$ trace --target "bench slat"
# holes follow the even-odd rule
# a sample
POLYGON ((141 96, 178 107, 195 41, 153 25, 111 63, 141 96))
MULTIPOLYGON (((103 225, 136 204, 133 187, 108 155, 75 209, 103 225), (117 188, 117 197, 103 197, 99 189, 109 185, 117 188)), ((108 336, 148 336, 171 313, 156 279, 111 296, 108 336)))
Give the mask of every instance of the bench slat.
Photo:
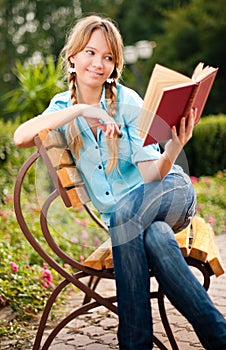
POLYGON ((177 242, 184 257, 188 257, 188 256, 190 252, 189 244, 190 234, 190 225, 175 235, 177 242))
POLYGON ((75 166, 71 167, 64 167, 57 171, 57 173, 63 187, 65 188, 83 184, 83 180, 82 180, 81 176, 75 166))
POLYGON ((105 260, 111 252, 111 239, 109 238, 92 253, 83 263, 85 266, 98 270, 102 270, 104 267, 105 269, 105 260))
POLYGON ((220 255, 218 247, 216 243, 215 236, 214 232, 212 228, 209 224, 205 224, 209 227, 207 227, 208 231, 209 239, 208 253, 207 260, 210 266, 216 277, 217 277, 223 274, 224 273, 224 269, 222 261, 220 255))
POLYGON ((38 135, 40 139, 42 142, 43 146, 47 149, 51 147, 55 147, 66 148, 67 146, 66 142, 63 137, 61 133, 59 131, 47 129, 43 129, 45 130, 40 131, 38 135))
POLYGON ((206 223, 203 218, 196 216, 195 216, 192 221, 192 233, 193 239, 190 254, 190 256, 198 260, 205 262, 206 260, 208 255, 209 241, 208 227, 206 223))
POLYGON ((75 208, 80 206, 89 202, 90 200, 88 193, 85 187, 85 185, 82 186, 78 187, 76 187, 72 188, 66 191, 69 199, 73 208, 75 208))
POLYGON ((53 167, 56 168, 57 168, 65 166, 72 166, 74 163, 72 158, 68 149, 62 148, 52 147, 47 150, 47 154, 50 160, 53 167))

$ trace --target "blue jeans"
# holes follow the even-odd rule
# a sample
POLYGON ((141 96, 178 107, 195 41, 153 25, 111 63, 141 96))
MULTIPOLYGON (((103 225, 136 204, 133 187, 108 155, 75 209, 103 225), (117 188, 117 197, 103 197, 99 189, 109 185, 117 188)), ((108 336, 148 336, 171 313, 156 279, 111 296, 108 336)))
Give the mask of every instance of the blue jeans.
POLYGON ((170 301, 187 319, 192 325, 204 348, 210 350, 226 350, 226 321, 211 301, 205 289, 195 277, 185 261, 177 244, 174 233, 179 231, 188 225, 195 212, 195 198, 194 191, 188 176, 180 170, 175 174, 170 174, 163 181, 143 185, 129 193, 117 204, 111 216, 110 231, 112 241, 118 304, 119 318, 118 338, 120 350, 152 350, 153 342, 152 317, 151 313, 149 268, 151 268, 163 291, 170 301))

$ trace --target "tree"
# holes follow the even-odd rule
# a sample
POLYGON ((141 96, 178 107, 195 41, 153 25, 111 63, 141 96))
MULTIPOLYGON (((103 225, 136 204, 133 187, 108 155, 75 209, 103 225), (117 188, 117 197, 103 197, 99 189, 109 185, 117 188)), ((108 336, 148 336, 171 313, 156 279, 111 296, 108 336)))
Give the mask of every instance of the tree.
POLYGON ((226 69, 225 65, 226 47, 222 43, 226 30, 226 12, 224 0, 219 0, 215 1, 209 0, 193 0, 185 6, 169 12, 166 20, 164 33, 160 37, 156 38, 157 42, 157 46, 153 60, 153 64, 156 62, 169 66, 186 74, 190 75, 198 62, 201 61, 212 66, 219 67, 219 71, 205 109, 205 114, 226 112, 226 102, 222 92, 226 90, 226 69))
POLYGON ((17 0, 16 2, 12 0, 0 0, 0 46, 1 50, 0 65, 0 74, 3 79, 0 89, 1 96, 7 91, 14 89, 19 84, 13 72, 17 60, 23 61, 27 60, 31 63, 37 63, 46 57, 52 54, 56 62, 59 54, 64 44, 66 32, 72 24, 81 14, 80 4, 79 0, 73 0, 69 2, 66 0, 56 0, 49 5, 48 0, 17 0))

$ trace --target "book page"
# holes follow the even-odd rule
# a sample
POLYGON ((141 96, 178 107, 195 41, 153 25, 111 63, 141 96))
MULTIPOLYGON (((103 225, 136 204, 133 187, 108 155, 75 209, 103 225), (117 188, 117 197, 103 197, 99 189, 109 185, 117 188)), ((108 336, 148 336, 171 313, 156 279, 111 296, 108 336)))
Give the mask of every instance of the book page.
MULTIPOLYGON (((144 99, 143 110, 149 111, 154 113, 159 102, 164 88, 173 87, 176 85, 190 83, 192 79, 184 75, 166 67, 156 64, 154 68, 147 88, 144 99)), ((147 119, 144 117, 139 117, 142 119, 147 119)), ((147 114, 142 112, 141 114, 147 114)), ((143 129, 143 123, 142 126, 143 129)))
POLYGON ((200 82, 205 79, 205 78, 209 76, 214 72, 215 72, 216 69, 212 67, 207 66, 200 72, 199 73, 195 78, 196 83, 197 82, 200 82))

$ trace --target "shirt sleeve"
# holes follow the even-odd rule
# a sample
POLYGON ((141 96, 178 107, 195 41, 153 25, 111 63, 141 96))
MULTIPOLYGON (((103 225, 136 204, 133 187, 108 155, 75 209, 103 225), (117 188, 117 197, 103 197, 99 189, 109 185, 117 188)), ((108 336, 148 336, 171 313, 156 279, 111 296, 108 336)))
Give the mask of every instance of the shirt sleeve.
POLYGON ((69 91, 66 91, 55 95, 51 100, 48 107, 44 111, 42 114, 43 115, 58 111, 65 108, 69 107, 71 105, 71 101, 69 93, 69 91))

